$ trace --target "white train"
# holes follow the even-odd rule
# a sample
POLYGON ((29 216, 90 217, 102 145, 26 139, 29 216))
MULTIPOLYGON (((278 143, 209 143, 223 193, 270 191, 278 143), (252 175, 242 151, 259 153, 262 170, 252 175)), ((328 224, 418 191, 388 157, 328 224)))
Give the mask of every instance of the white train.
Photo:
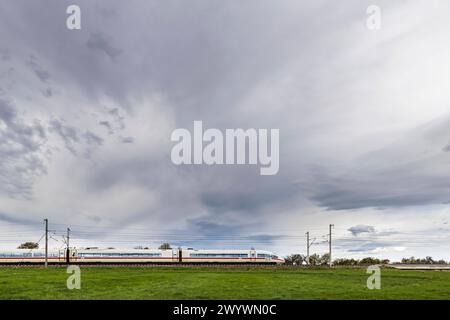
MULTIPOLYGON (((283 264, 284 260, 273 253, 268 251, 258 250, 209 250, 180 249, 169 249, 165 250, 157 249, 125 249, 71 248, 68 250, 48 251, 48 263, 98 264, 103 263, 113 264, 122 263, 161 263, 165 264, 188 263, 218 263, 222 264, 226 263, 265 264, 283 264)), ((18 249, 10 251, 0 251, 0 264, 23 264, 44 263, 45 259, 45 252, 41 249, 18 249)))

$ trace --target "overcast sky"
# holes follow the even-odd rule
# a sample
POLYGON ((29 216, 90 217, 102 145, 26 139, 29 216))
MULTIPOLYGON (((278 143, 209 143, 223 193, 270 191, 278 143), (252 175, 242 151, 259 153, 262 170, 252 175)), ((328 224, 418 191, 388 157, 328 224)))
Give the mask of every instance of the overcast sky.
POLYGON ((73 229, 73 245, 156 246, 165 241, 182 246, 269 249, 282 254, 305 253, 305 231, 318 240, 311 250, 323 254, 329 223, 335 223, 335 257, 375 256, 396 259, 410 255, 450 259, 450 94, 449 1, 437 1, 300 1, 295 0, 204 1, 92 1, 28 1, 4 0, 0 2, 0 238, 3 247, 14 247, 24 240, 37 241, 42 233, 42 219, 48 218, 53 232, 52 247, 61 246, 61 234, 68 225, 73 229), (206 166, 173 165, 170 158, 172 131, 177 128, 193 129, 193 120, 202 120, 204 128, 275 128, 280 130, 280 170, 276 176, 260 176, 258 167, 249 165, 206 166), (66 7, 72 3, 81 7, 81 30, 66 29, 66 7), (372 3, 381 7, 381 29, 376 31, 366 28, 367 8, 372 3))

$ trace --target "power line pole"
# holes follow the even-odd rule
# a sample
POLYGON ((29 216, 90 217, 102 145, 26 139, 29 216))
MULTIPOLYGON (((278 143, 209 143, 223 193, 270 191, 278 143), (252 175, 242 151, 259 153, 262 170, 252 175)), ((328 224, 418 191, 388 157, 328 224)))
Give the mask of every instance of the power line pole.
POLYGON ((329 267, 332 267, 332 227, 334 227, 334 224, 330 224, 329 227, 329 267))
POLYGON ((67 228, 66 245, 66 261, 68 265, 70 262, 70 251, 69 247, 70 248, 69 244, 70 238, 70 230, 71 232, 70 228, 67 228))
POLYGON ((44 219, 45 227, 45 266, 47 269, 48 265, 48 219, 44 219))
POLYGON ((307 252, 306 261, 309 266, 309 255, 310 243, 309 232, 310 231, 306 232, 307 240, 307 252))
POLYGON ((69 245, 70 235, 70 230, 71 232, 70 228, 67 228, 67 237, 66 235, 67 239, 66 242, 67 240, 67 251, 69 249, 69 245))

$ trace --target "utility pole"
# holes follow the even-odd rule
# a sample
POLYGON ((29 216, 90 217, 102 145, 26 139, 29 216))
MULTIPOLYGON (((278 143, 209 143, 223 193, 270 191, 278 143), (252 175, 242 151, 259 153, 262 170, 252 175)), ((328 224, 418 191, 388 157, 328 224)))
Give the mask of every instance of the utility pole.
POLYGON ((332 229, 334 226, 334 224, 330 224, 329 227, 329 267, 332 267, 332 229))
POLYGON ((306 261, 309 266, 309 255, 310 243, 309 232, 310 231, 306 232, 307 242, 307 252, 306 261))
POLYGON ((45 227, 45 266, 47 269, 48 265, 48 219, 44 219, 45 227))
POLYGON ((66 250, 66 261, 68 265, 70 262, 70 248, 69 244, 70 238, 70 230, 71 232, 70 228, 67 228, 66 245, 67 245, 66 250))
POLYGON ((70 232, 71 231, 70 228, 67 228, 67 237, 66 235, 67 240, 66 238, 67 244, 67 251, 69 248, 70 232))

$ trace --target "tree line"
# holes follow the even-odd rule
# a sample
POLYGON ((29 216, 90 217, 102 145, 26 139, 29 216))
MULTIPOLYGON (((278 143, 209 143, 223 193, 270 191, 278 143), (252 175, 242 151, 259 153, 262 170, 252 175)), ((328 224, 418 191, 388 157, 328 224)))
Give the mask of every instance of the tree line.
MULTIPOLYGON (((293 254, 285 257, 285 263, 289 265, 300 265, 321 266, 325 266, 329 264, 329 254, 322 254, 324 255, 314 254, 309 256, 309 262, 306 255, 298 254, 293 254)), ((338 266, 362 266, 382 264, 389 264, 391 260, 387 259, 382 259, 371 257, 366 257, 361 259, 345 258, 341 258, 333 260, 333 265, 338 266)), ((426 258, 417 258, 413 257, 407 258, 403 258, 400 263, 403 264, 448 264, 448 262, 444 260, 435 260, 431 257, 427 256, 426 258)))
POLYGON ((413 256, 409 258, 403 258, 401 261, 402 264, 447 264, 448 262, 444 260, 440 259, 441 260, 434 260, 432 257, 428 256, 425 258, 416 258, 413 256))

